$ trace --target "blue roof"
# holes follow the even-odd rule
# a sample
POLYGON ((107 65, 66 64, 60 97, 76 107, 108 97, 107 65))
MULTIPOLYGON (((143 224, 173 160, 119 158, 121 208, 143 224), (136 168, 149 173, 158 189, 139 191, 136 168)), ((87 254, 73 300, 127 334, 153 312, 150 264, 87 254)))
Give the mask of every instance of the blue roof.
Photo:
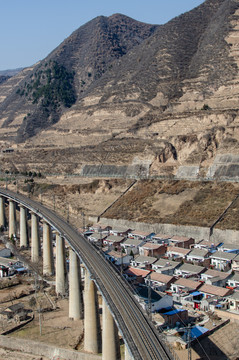
POLYGON ((206 328, 198 325, 194 327, 191 330, 191 338, 196 338, 209 331, 210 330, 206 328))
POLYGON ((184 309, 177 309, 164 313, 166 315, 170 315, 177 314, 177 313, 185 311, 184 309))
POLYGON ((16 271, 20 272, 24 271, 27 271, 27 269, 23 267, 19 268, 15 268, 16 271))
POLYGON ((190 295, 195 296, 203 294, 202 293, 198 291, 195 291, 190 294, 190 295))

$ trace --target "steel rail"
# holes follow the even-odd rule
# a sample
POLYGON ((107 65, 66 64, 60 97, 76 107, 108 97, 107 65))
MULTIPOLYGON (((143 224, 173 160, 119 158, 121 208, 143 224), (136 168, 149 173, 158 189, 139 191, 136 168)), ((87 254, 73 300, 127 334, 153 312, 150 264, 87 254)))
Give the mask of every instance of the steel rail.
POLYGON ((54 212, 41 204, 21 194, 5 189, 0 189, 0 195, 21 204, 47 222, 66 240, 88 269, 99 290, 110 308, 113 316, 134 360, 164 360, 168 359, 172 360, 173 356, 168 348, 162 341, 154 326, 145 315, 142 309, 133 294, 127 282, 110 264, 104 257, 100 251, 94 246, 81 234, 62 218, 54 212))

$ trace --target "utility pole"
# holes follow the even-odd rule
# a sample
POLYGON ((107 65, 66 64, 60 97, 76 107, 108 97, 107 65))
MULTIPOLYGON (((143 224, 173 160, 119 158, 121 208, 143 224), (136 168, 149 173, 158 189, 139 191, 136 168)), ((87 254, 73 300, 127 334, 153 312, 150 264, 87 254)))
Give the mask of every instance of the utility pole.
POLYGON ((187 340, 188 344, 188 360, 192 360, 191 344, 191 325, 189 324, 187 329, 188 331, 187 337, 189 338, 187 340))
POLYGON ((67 215, 67 223, 69 223, 69 204, 68 202, 67 215))
POLYGON ((121 248, 121 265, 120 263, 121 267, 121 277, 123 274, 123 257, 122 246, 121 248))
POLYGON ((83 233, 85 230, 85 216, 84 212, 81 213, 82 217, 82 221, 83 225, 82 224, 83 228, 83 233))
POLYGON ((56 206, 55 201, 55 194, 53 194, 53 206, 54 212, 56 207, 55 204, 56 206))
POLYGON ((152 315, 151 311, 152 307, 151 296, 151 274, 149 274, 148 287, 148 316, 151 321, 152 319, 152 315))

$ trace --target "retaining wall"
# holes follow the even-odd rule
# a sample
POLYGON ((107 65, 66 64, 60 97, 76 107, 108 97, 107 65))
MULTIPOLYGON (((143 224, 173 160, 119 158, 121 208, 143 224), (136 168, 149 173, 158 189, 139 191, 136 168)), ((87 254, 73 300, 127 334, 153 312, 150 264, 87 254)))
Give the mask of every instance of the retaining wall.
POLYGON ((56 359, 58 358, 68 360, 97 360, 101 359, 101 356, 97 355, 82 353, 77 351, 60 348, 42 343, 29 340, 15 338, 7 336, 2 336, 1 334, 0 339, 0 347, 9 349, 25 353, 27 353, 39 356, 43 356, 47 357, 51 359, 56 359))
MULTIPOLYGON (((228 243, 233 244, 239 244, 239 231, 233 230, 226 230, 214 229, 211 238, 210 235, 210 227, 202 227, 190 226, 167 224, 162 224, 158 223, 154 224, 142 223, 125 220, 120 219, 120 220, 104 218, 103 217, 98 220, 102 223, 115 227, 119 226, 123 227, 127 227, 133 229, 141 231, 146 231, 164 234, 170 235, 171 236, 176 235, 181 236, 192 237, 196 240, 200 240, 203 239, 212 241, 228 243)), ((91 217, 89 220, 93 221, 94 223, 98 221, 96 217, 91 217)))

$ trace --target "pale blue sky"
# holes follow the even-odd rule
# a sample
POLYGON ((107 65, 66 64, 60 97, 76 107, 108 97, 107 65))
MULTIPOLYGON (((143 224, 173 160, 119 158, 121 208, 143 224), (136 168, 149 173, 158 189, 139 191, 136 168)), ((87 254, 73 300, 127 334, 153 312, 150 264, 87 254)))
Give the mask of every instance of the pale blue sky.
POLYGON ((190 10, 204 2, 204 0, 122 0, 115 1, 113 0, 0 0, 0 48, 1 52, 0 61, 0 70, 12 69, 22 67, 29 66, 44 58, 77 28, 99 15, 109 16, 115 13, 121 13, 143 22, 154 24, 163 24, 180 14, 190 10))

